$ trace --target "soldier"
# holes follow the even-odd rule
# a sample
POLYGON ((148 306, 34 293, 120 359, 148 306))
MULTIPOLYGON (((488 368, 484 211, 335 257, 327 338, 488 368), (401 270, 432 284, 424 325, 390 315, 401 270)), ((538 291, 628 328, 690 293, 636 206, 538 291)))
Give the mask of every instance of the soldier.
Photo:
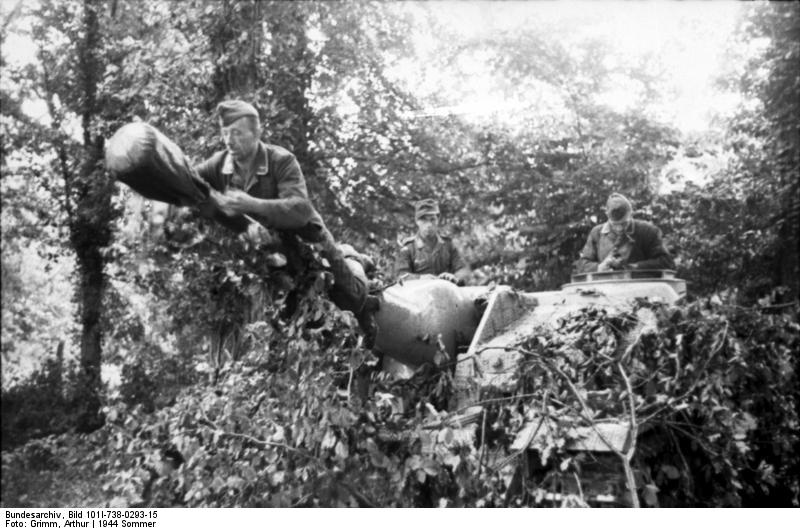
POLYGON ((426 199, 417 202, 415 206, 415 219, 418 229, 417 235, 405 239, 395 261, 395 277, 415 278, 424 275, 432 275, 459 284, 464 284, 469 280, 471 273, 470 268, 450 238, 439 234, 439 208, 437 202, 432 199, 426 199))
MULTIPOLYGON (((331 297, 340 308, 352 311, 368 333, 375 332, 371 316, 376 308, 375 300, 367 300, 367 279, 356 259, 356 253, 350 252, 345 256, 308 198, 305 180, 295 156, 286 149, 260 141, 261 129, 258 112, 252 105, 238 100, 220 102, 216 109, 225 149, 217 152, 196 168, 197 174, 214 188, 209 198, 226 215, 244 214, 250 216, 266 227, 294 233, 306 241, 321 244, 323 254, 331 265, 334 281, 331 297)), ((258 231, 249 230, 249 237, 258 238, 258 231)))
POLYGON ((261 129, 258 113, 253 106, 241 101, 236 100, 221 102, 216 109, 222 136, 226 149, 219 151, 195 168, 200 177, 210 184, 217 193, 212 193, 211 198, 224 213, 249 215, 265 226, 276 229, 293 231, 309 242, 321 242, 325 237, 326 228, 320 216, 313 208, 309 200, 303 175, 295 157, 286 149, 260 142, 261 129))
POLYGON ((673 260, 663 245, 660 230, 652 223, 632 219, 632 207, 630 201, 621 194, 614 193, 609 196, 606 206, 607 222, 594 227, 591 231, 579 258, 575 263, 575 269, 577 273, 594 272, 601 272, 613 270, 660 269, 670 269, 674 267, 673 260))

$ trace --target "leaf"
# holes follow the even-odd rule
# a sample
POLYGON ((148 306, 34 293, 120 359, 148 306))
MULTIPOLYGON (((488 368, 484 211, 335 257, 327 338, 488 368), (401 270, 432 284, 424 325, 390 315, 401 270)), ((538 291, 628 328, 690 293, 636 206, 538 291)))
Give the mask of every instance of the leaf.
POLYGON ((661 465, 661 469, 667 477, 671 480, 675 480, 680 478, 681 474, 679 470, 675 467, 670 465, 661 465))
POLYGON ((461 463, 462 459, 460 455, 450 453, 443 458, 443 464, 448 466, 455 470, 461 463))
POLYGON ((423 464, 421 456, 415 454, 409 458, 406 462, 406 466, 410 469, 415 470, 421 469, 423 464))
POLYGON ((455 439, 454 434, 451 428, 445 427, 438 432, 437 441, 447 446, 451 445, 455 439))
POLYGON ((244 480, 248 482, 253 482, 257 479, 257 475, 251 466, 247 465, 242 467, 241 472, 244 480))
POLYGON ((747 412, 744 412, 739 423, 740 426, 746 431, 755 430, 758 424, 756 418, 747 412))
POLYGON ((285 477, 285 471, 276 471, 270 474, 270 483, 274 486, 280 485, 284 483, 285 477))
POLYGON ((427 458, 423 462, 422 467, 425 473, 431 476, 435 476, 439 474, 440 467, 439 463, 435 460, 427 458))
POLYGON ((323 449, 329 449, 333 448, 336 444, 337 438, 333 430, 329 428, 326 431, 323 437, 320 447, 323 449))
POLYGON ((334 451, 336 457, 342 459, 342 460, 346 459, 349 455, 349 451, 347 446, 340 439, 336 445, 334 451))
POLYGON ((659 506, 657 494, 660 489, 654 484, 648 484, 644 486, 644 487, 642 496, 647 506, 655 507, 659 506))
POLYGON ((220 476, 215 476, 211 483, 209 487, 213 491, 218 491, 225 487, 225 483, 220 476))
POLYGON ((121 496, 117 496, 112 499, 109 503, 109 508, 125 508, 129 506, 129 504, 126 498, 121 496))
POLYGON ((246 483, 246 481, 241 477, 236 476, 232 476, 227 479, 226 484, 227 487, 233 489, 241 490, 246 483))

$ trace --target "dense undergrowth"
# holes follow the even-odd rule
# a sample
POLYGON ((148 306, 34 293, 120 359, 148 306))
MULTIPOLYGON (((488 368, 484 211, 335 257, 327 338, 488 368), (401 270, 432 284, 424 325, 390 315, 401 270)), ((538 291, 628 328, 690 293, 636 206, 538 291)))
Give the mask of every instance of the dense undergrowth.
MULTIPOLYGON (((396 380, 380 370, 381 361, 365 348, 354 317, 337 309, 329 300, 330 277, 313 248, 301 244, 289 247, 289 269, 272 269, 244 242, 227 238, 182 238, 174 232, 152 273, 136 280, 163 299, 164 326, 145 333, 132 314, 119 313, 113 338, 123 363, 118 391, 106 398, 104 427, 91 434, 63 433, 69 424, 70 375, 45 370, 15 397, 21 406, 41 404, 40 415, 20 414, 41 424, 27 433, 42 436, 3 454, 2 498, 5 505, 61 505, 88 504, 123 506, 286 506, 598 506, 598 493, 606 493, 612 505, 677 506, 797 505, 799 487, 797 351, 800 341, 797 313, 771 312, 774 308, 725 306, 717 297, 670 306, 641 301, 622 313, 588 307, 564 317, 555 326, 536 329, 508 349, 520 355, 514 386, 501 392, 485 390, 477 397, 480 413, 458 419, 453 365, 425 365, 409 380, 396 380), (573 450, 578 434, 611 422, 628 429, 634 442, 604 456, 573 450), (197 343, 208 331, 218 342, 201 353, 197 343), (521 446, 527 428, 538 422, 537 431, 521 446), (182 282, 174 283, 173 270, 181 270, 182 282)), ((4 420, 4 432, 23 431, 4 420)))
POLYGON ((251 353, 224 367, 215 378, 181 388, 167 405, 159 407, 118 399, 106 406, 106 426, 92 434, 42 438, 3 454, 3 504, 20 499, 17 478, 26 472, 86 466, 97 486, 91 497, 99 504, 165 506, 536 506, 593 504, 587 495, 566 485, 573 477, 583 480, 590 467, 587 455, 568 450, 576 427, 597 425, 613 419, 636 429, 636 443, 630 455, 612 454, 623 487, 617 492, 620 504, 633 504, 632 489, 644 506, 792 506, 799 500, 797 352, 800 338, 796 315, 713 304, 706 300, 670 307, 642 302, 637 309, 651 311, 655 318, 643 327, 635 311, 616 315, 591 308, 568 316, 552 331, 537 331, 513 348, 524 354, 514 391, 480 396, 485 410, 472 427, 446 421, 445 409, 452 406, 452 366, 424 366, 411 381, 395 381, 379 371, 379 360, 362 348, 354 319, 334 308, 318 289, 325 287, 310 272, 290 319, 277 312, 248 326, 251 353), (533 444, 534 453, 510 448, 524 426, 537 418, 546 418, 549 432, 533 444), (562 493, 557 503, 547 493, 562 493))

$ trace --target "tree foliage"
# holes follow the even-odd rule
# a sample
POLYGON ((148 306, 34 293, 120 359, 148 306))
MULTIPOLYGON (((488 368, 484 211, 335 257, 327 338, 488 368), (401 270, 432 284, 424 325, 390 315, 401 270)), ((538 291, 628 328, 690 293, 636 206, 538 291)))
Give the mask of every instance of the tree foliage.
MULTIPOLYGON (((642 503, 681 506, 797 503, 796 402, 798 173, 798 7, 791 3, 757 4, 742 23, 742 41, 764 44, 729 82, 748 101, 740 113, 699 141, 686 136, 648 111, 660 96, 655 64, 619 64, 603 42, 541 26, 469 37, 436 22, 429 6, 420 4, 233 1, 44 1, 15 13, 28 22, 37 53, 31 65, 10 64, 3 54, 2 116, 3 438, 13 443, 74 427, 97 428, 106 415, 109 424, 90 437, 43 438, 4 456, 3 467, 15 473, 39 460, 68 466, 81 450, 93 451, 106 502, 171 506, 539 506, 585 464, 565 449, 571 435, 563 422, 538 452, 547 470, 523 476, 510 444, 537 409, 584 426, 601 417, 642 418, 634 476, 642 503), (636 216, 658 224, 693 297, 706 297, 676 308, 656 307, 657 332, 642 337, 625 358, 613 357, 634 315, 574 314, 554 334, 535 334, 518 347, 525 355, 518 388, 492 402, 471 439, 443 418, 453 396, 451 367, 424 367, 409 382, 394 381, 378 371, 378 361, 362 348, 353 317, 339 311, 325 298, 331 280, 314 248, 287 236, 291 264, 285 269, 268 266, 264 252, 181 209, 145 204, 111 181, 102 166, 102 140, 123 123, 140 118, 158 127, 198 161, 220 147, 212 110, 226 97, 250 100, 262 111, 266 140, 291 149, 301 162, 312 200, 337 238, 373 255, 388 282, 398 240, 413 233, 413 200, 437 197, 448 229, 476 271, 474 283, 510 285, 525 291, 555 289, 566 281, 590 227, 604 220, 602 207, 609 192, 622 191, 637 205, 636 216), (706 180, 665 193, 658 187, 671 163, 700 151, 722 161, 706 180), (474 90, 469 83, 441 83, 442 79, 470 79, 478 67, 508 105, 476 113, 458 110, 474 90), (30 379, 7 387, 5 361, 27 353, 54 358, 30 379), (611 108, 601 96, 622 82, 631 99, 627 109, 611 108), (120 382, 107 390, 100 381, 101 367, 117 369, 120 382), (582 402, 583 392, 611 392, 605 406, 582 402), (33 119, 25 106, 35 100, 47 106, 46 117, 33 119), (51 276, 73 281, 74 302, 51 276), (500 466, 488 464, 489 454, 512 458, 500 466), (60 392, 38 396, 40 388, 58 383, 60 392), (577 347, 584 363, 564 362, 577 347)), ((14 487, 3 475, 4 498, 14 487)))
POLYGON ((798 299, 798 257, 795 243, 798 239, 800 193, 795 175, 800 167, 797 94, 800 78, 794 65, 800 52, 800 12, 795 4, 768 3, 756 5, 742 22, 741 34, 750 42, 766 41, 766 45, 750 57, 747 66, 734 82, 738 82, 741 91, 753 99, 729 124, 724 148, 732 154, 731 162, 726 169, 707 189, 699 205, 695 200, 692 207, 709 208, 719 213, 707 233, 700 232, 696 238, 725 256, 718 263, 726 262, 729 269, 722 277, 727 285, 741 285, 745 300, 766 296, 783 303, 798 299), (728 247, 737 247, 745 251, 734 251, 732 256, 728 247), (722 192, 718 203, 716 196, 720 188, 722 192), (722 227, 736 227, 728 232, 722 227))
MULTIPOLYGON (((318 296, 319 273, 309 273, 302 284, 303 297, 289 320, 272 314, 249 330, 261 348, 227 368, 216 384, 187 386, 172 404, 155 410, 115 403, 105 410, 111 422, 103 429, 94 466, 111 506, 549 506, 548 493, 572 494, 571 503, 587 503, 570 484, 575 476, 583 478, 593 463, 568 449, 577 428, 618 419, 635 422, 636 450, 631 466, 638 496, 644 505, 697 506, 786 504, 797 503, 797 375, 795 354, 800 334, 794 315, 771 315, 705 300, 675 307, 648 304, 620 314, 588 309, 567 315, 556 329, 534 331, 513 347, 524 356, 515 387, 479 396, 486 409, 472 433, 443 415, 452 391, 450 373, 427 366, 409 381, 395 381, 374 370, 374 360, 359 347, 352 320, 337 318, 327 301, 318 296), (548 419, 547 433, 534 438, 535 454, 529 457, 511 446, 528 422, 541 417, 548 419), (627 333, 646 321, 650 329, 627 333), (654 319, 644 318, 640 310, 653 311, 654 319)), ((25 459, 25 449, 13 458, 25 459)))

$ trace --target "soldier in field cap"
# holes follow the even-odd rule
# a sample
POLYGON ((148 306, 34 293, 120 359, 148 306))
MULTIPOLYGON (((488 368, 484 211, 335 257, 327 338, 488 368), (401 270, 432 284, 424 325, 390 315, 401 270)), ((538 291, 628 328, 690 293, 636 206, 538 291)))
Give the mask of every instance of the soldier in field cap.
POLYGON ((394 274, 399 277, 413 278, 425 275, 432 275, 456 283, 463 284, 467 282, 471 274, 470 268, 451 239, 439 233, 439 221, 440 213, 438 203, 432 199, 419 200, 415 205, 415 220, 417 227, 417 234, 403 241, 402 245, 396 257, 394 274))
POLYGON ((195 168, 200 176, 222 195, 217 197, 221 210, 249 215, 270 228, 295 231, 308 241, 321 241, 324 237, 325 225, 309 201, 304 177, 296 158, 286 149, 260 141, 261 127, 258 112, 252 105, 238 100, 222 101, 216 108, 216 112, 225 149, 217 152, 210 158, 195 168))
POLYGON ((600 272, 615 270, 670 269, 674 267, 673 261, 663 244, 660 230, 654 225, 646 221, 634 220, 632 216, 633 207, 626 197, 618 193, 612 193, 607 200, 606 207, 607 222, 593 228, 579 257, 574 266, 577 273, 600 272))
POLYGON ((329 261, 335 284, 331 292, 331 298, 340 308, 352 311, 364 328, 374 331, 370 312, 374 312, 376 308, 372 300, 367 300, 367 281, 360 264, 343 253, 309 199, 304 177, 296 157, 284 148, 261 141, 261 126, 258 112, 253 105, 239 100, 229 100, 217 104, 216 113, 225 149, 219 151, 195 168, 200 177, 210 184, 215 191, 210 198, 221 211, 231 215, 240 214, 248 215, 266 227, 286 233, 292 233, 309 242, 320 244, 323 256, 329 261))
POLYGON ((228 100, 218 104, 216 111, 220 121, 222 122, 223 126, 228 126, 240 118, 245 117, 250 117, 256 120, 259 120, 259 114, 255 107, 248 103, 240 100, 228 100))

